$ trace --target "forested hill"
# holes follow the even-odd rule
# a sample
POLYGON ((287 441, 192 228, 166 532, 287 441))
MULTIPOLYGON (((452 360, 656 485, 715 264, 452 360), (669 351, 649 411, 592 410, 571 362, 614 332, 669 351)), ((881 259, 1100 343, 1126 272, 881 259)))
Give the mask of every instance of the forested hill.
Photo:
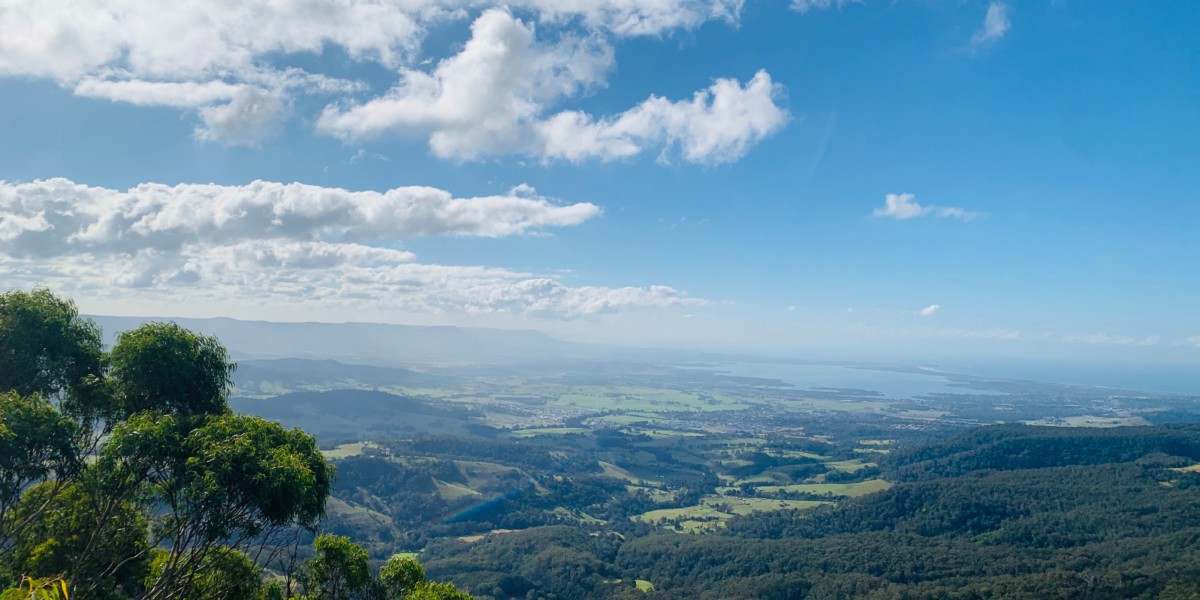
POLYGON ((506 597, 504 590, 536 589, 547 597, 612 597, 613 591, 601 582, 621 578, 653 581, 659 598, 1192 598, 1200 586, 1200 427, 1189 425, 1110 429, 1065 429, 1007 425, 983 427, 951 439, 897 451, 881 463, 882 476, 898 483, 891 489, 818 510, 757 513, 731 519, 723 535, 654 534, 625 540, 543 528, 495 537, 476 544, 436 544, 425 553, 431 572, 472 586, 476 592, 506 597), (522 577, 490 580, 488 574, 517 573, 522 577), (524 546, 540 548, 537 555, 513 551, 524 546))

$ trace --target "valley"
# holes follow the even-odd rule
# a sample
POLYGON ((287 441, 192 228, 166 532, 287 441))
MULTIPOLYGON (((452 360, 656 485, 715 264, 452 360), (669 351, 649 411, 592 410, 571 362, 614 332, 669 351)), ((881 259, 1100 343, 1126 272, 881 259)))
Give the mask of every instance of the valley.
MULTIPOLYGON (((914 396, 845 387, 797 385, 782 379, 736 375, 716 364, 572 363, 396 369, 290 359, 244 361, 236 376, 232 407, 313 432, 337 473, 324 529, 360 541, 377 560, 399 552, 419 555, 436 577, 458 583, 479 597, 601 598, 653 594, 665 597, 699 597, 697 584, 657 575, 655 561, 638 555, 655 543, 670 546, 663 560, 721 541, 720 552, 759 552, 771 545, 755 537, 775 538, 792 529, 817 528, 788 543, 821 537, 825 548, 844 548, 841 536, 866 532, 861 524, 821 526, 912 493, 915 482, 931 476, 948 490, 974 484, 973 469, 915 474, 922 450, 1007 423, 1030 423, 1014 439, 1064 436, 1076 444, 1076 432, 1100 436, 1121 431, 1155 431, 1145 426, 1160 421, 1200 420, 1193 397, 973 377, 891 367, 809 365, 830 373, 865 371, 866 379, 899 376, 914 396), (520 582, 510 575, 548 559, 520 582)), ((1157 459, 1153 452, 1112 458, 1113 466, 1149 460, 1155 464, 1151 492, 1192 495, 1190 465, 1200 458, 1190 447, 1157 459)), ((935 554, 964 533, 952 525, 921 548, 935 554)), ((1000 530, 972 530, 974 536, 1004 536, 1011 523, 999 515, 1000 530)), ((1044 478, 1046 473, 1023 465, 1004 476, 1044 478)), ((1050 452, 1047 467, 1078 470, 1071 459, 1056 461, 1050 452)), ((1133 477, 1119 469, 1096 477, 1133 477)), ((870 543, 899 543, 889 534, 870 543)), ((924 518, 907 512, 892 519, 924 518)))

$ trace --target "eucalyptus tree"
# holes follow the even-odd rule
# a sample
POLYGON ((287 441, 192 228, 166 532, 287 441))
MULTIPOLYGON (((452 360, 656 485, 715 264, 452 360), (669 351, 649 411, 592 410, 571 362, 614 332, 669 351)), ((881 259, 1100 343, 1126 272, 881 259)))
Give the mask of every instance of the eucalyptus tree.
POLYGON ((227 400, 234 365, 217 338, 197 334, 172 323, 152 323, 118 335, 111 353, 104 353, 98 326, 80 317, 74 303, 42 290, 0 293, 0 588, 16 585, 22 577, 49 578, 65 576, 76 598, 245 598, 260 587, 257 568, 275 533, 296 526, 313 529, 323 514, 333 474, 311 436, 255 417, 231 414, 227 400))

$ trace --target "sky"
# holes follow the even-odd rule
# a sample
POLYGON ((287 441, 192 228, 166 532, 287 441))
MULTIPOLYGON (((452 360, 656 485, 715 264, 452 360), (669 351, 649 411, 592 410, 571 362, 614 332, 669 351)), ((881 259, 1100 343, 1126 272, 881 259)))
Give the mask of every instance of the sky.
POLYGON ((1200 2, 1182 1, 777 0, 176 0, 0 0, 0 287, 49 286, 92 314, 440 324, 537 329, 569 339, 817 357, 1103 360, 1200 366, 1200 2))

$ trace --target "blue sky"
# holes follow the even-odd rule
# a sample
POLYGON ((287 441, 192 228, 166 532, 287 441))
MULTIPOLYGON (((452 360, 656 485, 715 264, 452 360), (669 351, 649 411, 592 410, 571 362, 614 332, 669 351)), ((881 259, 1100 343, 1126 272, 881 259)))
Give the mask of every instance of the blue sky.
POLYGON ((521 0, 502 5, 468 0, 182 3, 168 11, 126 0, 46 5, 0 0, 0 40, 0 273, 8 287, 52 286, 95 313, 432 323, 535 328, 577 339, 842 357, 1039 357, 1200 364, 1200 197, 1200 5, 1193 2, 988 2, 935 0, 750 2, 731 0, 521 0))

